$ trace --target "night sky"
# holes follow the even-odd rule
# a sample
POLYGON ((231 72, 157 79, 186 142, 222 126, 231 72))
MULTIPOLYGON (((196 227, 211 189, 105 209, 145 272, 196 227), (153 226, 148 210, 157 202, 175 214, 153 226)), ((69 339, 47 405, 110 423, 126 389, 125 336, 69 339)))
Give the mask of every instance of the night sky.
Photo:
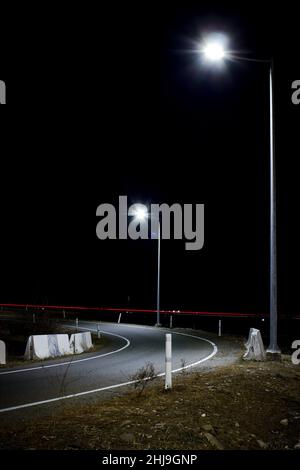
POLYGON ((290 314, 300 311, 298 269, 300 262, 298 209, 300 190, 298 174, 300 106, 292 105, 291 83, 299 77, 299 17, 287 2, 284 11, 278 7, 264 11, 259 2, 238 8, 228 2, 226 7, 200 2, 164 2, 123 5, 113 4, 84 12, 77 10, 40 12, 39 22, 29 18, 32 12, 26 10, 26 21, 20 11, 12 29, 6 31, 7 46, 0 69, 0 79, 6 80, 9 105, 1 117, 1 279, 1 302, 13 302, 126 307, 129 295, 131 307, 155 308, 156 297, 157 241, 98 240, 96 236, 96 207, 102 203, 117 203, 119 195, 127 195, 130 203, 205 203, 205 244, 201 251, 185 251, 183 241, 162 241, 161 264, 161 308, 249 312, 269 312, 269 136, 268 65, 249 62, 227 62, 224 72, 205 69, 192 49, 202 32, 218 30, 228 34, 231 47, 247 57, 275 57, 276 151, 278 183, 278 251, 279 313, 290 314))

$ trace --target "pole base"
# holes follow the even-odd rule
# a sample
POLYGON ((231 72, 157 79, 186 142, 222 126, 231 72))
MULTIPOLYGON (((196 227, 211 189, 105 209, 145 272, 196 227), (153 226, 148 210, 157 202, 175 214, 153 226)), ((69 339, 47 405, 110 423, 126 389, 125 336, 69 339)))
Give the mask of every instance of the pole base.
POLYGON ((272 361, 281 361, 281 351, 279 349, 273 350, 275 349, 268 349, 267 348, 266 353, 267 360, 272 361))
POLYGON ((156 327, 160 327, 163 326, 159 323, 156 323, 155 326, 156 327))

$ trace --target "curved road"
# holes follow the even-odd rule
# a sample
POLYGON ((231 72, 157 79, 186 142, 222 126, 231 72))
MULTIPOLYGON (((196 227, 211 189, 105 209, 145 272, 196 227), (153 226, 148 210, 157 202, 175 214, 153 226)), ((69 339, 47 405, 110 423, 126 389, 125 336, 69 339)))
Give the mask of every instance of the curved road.
MULTIPOLYGON (((164 371, 165 335, 168 331, 164 329, 121 324, 101 323, 101 332, 111 338, 110 344, 97 353, 69 357, 62 359, 44 362, 16 369, 1 369, 0 374, 0 413, 20 410, 31 407, 59 401, 78 396, 90 396, 97 393, 115 389, 130 384, 132 375, 147 362, 152 362, 158 374, 163 375, 164 371)), ((187 334, 177 332, 172 330, 172 340, 173 352, 172 371, 180 370, 184 361, 185 368, 191 367, 207 360, 217 353, 217 346, 207 339, 187 334)), ((97 323, 87 322, 80 322, 79 330, 96 332, 97 323)), ((68 324, 73 328, 74 324, 68 324)))

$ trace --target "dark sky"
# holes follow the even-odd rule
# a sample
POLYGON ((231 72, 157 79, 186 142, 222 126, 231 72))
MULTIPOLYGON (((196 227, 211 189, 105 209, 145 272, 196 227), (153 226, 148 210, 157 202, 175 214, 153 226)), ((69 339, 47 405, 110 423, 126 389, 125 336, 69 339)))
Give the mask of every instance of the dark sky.
POLYGON ((291 104, 291 82, 299 78, 299 52, 297 42, 299 19, 292 3, 285 2, 284 10, 276 6, 264 10, 261 2, 244 4, 238 8, 227 2, 223 8, 211 2, 185 2, 130 3, 121 6, 116 3, 89 10, 35 11, 35 21, 28 10, 13 19, 13 28, 8 28, 5 35, 6 47, 1 65, 0 79, 6 80, 9 106, 1 118, 1 297, 1 302, 40 302, 105 306, 126 306, 128 294, 134 307, 155 307, 157 241, 101 241, 96 238, 96 208, 101 202, 116 203, 119 195, 127 194, 130 202, 205 203, 205 246, 200 252, 186 251, 182 241, 163 241, 161 259, 161 308, 268 312, 269 206, 268 69, 266 65, 247 62, 228 63, 223 73, 204 70, 191 48, 203 32, 218 30, 228 34, 232 48, 249 57, 275 57, 276 154, 278 181, 278 202, 279 306, 282 313, 300 312, 297 273, 300 259, 298 215, 299 190, 298 175, 300 106, 291 104))

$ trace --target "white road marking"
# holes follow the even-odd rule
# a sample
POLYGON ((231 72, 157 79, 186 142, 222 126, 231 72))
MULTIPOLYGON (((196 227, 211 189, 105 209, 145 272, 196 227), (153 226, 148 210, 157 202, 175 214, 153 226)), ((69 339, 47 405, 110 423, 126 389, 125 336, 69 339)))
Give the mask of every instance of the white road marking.
MULTIPOLYGON (((103 391, 117 388, 130 385, 139 381, 135 380, 96 389, 69 395, 54 398, 41 401, 24 404, 2 409, 0 409, 0 413, 5 412, 13 411, 54 402, 78 397, 87 395, 92 394, 103 391)), ((206 357, 198 361, 183 367, 172 370, 172 374, 195 366, 208 360, 214 356, 218 351, 217 346, 211 341, 207 339, 193 335, 187 334, 185 333, 173 332, 171 333, 186 336, 198 339, 204 341, 208 342, 213 348, 213 352, 206 357)), ((161 373, 156 376, 161 377, 165 375, 165 373, 161 373)), ((148 381, 148 378, 143 379, 148 381)))
MULTIPOLYGON (((126 341, 126 343, 123 347, 113 351, 95 356, 90 357, 82 359, 68 361, 55 364, 51 364, 39 366, 28 368, 18 369, 0 372, 0 375, 5 375, 19 373, 27 372, 44 369, 69 365, 73 365, 78 363, 97 359, 113 354, 120 352, 130 346, 130 340, 120 335, 108 332, 103 332, 102 333, 118 337, 126 341)), ((81 329, 92 331, 97 331, 92 328, 87 328, 81 327, 81 329)))

